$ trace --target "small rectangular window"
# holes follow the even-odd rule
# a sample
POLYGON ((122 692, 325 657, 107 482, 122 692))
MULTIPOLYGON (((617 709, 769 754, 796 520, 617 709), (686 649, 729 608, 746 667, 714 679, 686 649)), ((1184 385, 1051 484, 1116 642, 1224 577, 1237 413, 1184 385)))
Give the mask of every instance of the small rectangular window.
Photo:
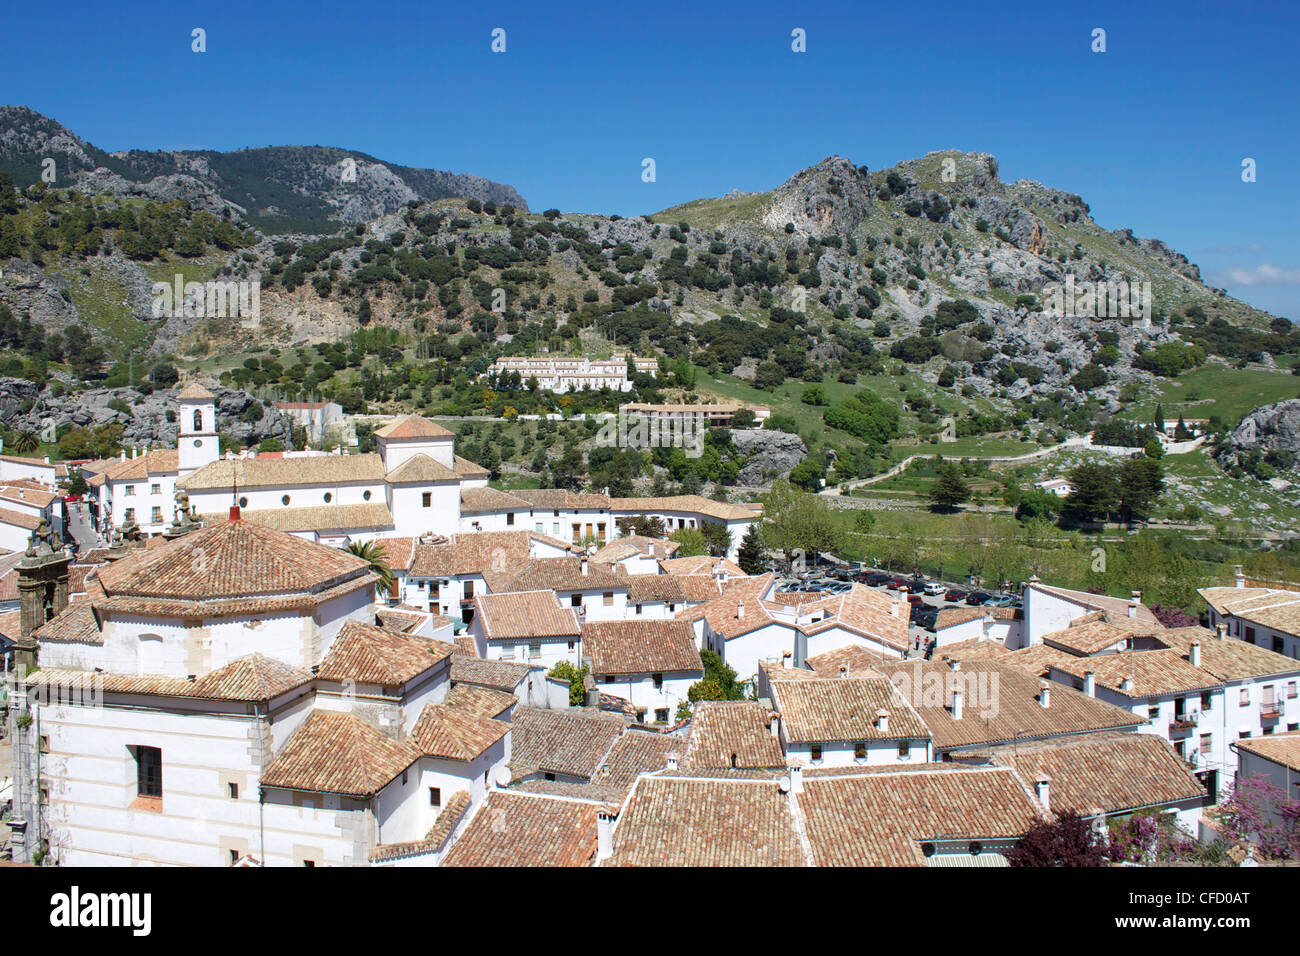
POLYGON ((663 687, 663 673, 654 673, 652 677, 654 688, 657 690, 663 687))
POLYGON ((813 763, 820 763, 822 760, 822 747, 819 745, 813 745, 810 749, 810 755, 813 763))
POLYGON ((540 643, 529 644, 529 658, 535 659, 541 657, 541 647, 540 643))
POLYGON ((910 741, 905 740, 901 740, 898 745, 898 754, 900 758, 905 758, 910 756, 910 747, 911 749, 910 741))
POLYGON ((302 862, 302 866, 306 868, 314 868, 316 864, 314 860, 310 860, 304 859, 302 862))
POLYGON ((430 806, 437 808, 441 806, 441 795, 440 788, 436 787, 430 787, 429 790, 430 802, 430 806))
POLYGON ((238 799, 239 795, 239 788, 238 784, 234 782, 230 782, 228 785, 228 793, 230 799, 238 799))
POLYGON ((1249 706, 1250 702, 1250 696, 1248 688, 1243 688, 1240 690, 1239 701, 1239 706, 1249 706))
POLYGON ((613 592, 604 592, 602 596, 604 606, 612 606, 614 603, 614 596, 613 592))
POLYGON ((432 498, 431 492, 424 492, 422 495, 422 505, 425 509, 431 507, 432 498))
POLYGON ((668 720, 668 708, 662 708, 660 709, 656 709, 655 714, 655 720, 659 723, 666 723, 668 720))
POLYGON ((136 750, 137 774, 137 795, 143 797, 153 797, 160 798, 162 794, 162 780, 161 749, 152 747, 138 746, 136 750))
POLYGON ((857 741, 854 746, 854 757, 857 759, 865 759, 867 755, 867 747, 865 741, 857 741))
POLYGON ((506 522, 507 526, 513 526, 515 523, 515 514, 512 512, 507 512, 506 517, 506 522))
POLYGON ((581 594, 577 593, 573 593, 570 599, 572 607, 580 607, 582 602, 581 594))

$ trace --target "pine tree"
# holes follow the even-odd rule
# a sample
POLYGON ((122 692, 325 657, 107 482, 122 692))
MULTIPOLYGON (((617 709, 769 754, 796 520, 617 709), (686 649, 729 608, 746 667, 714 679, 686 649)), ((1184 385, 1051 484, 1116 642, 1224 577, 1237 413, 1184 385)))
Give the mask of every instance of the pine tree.
POLYGON ((1155 423, 1157 430, 1163 432, 1165 427, 1165 421, 1162 404, 1158 404, 1155 415, 1154 423, 1155 423))
POLYGON ((747 575, 755 575, 763 573, 765 569, 765 553, 761 540, 757 524, 751 524, 742 541, 738 554, 738 564, 747 575))

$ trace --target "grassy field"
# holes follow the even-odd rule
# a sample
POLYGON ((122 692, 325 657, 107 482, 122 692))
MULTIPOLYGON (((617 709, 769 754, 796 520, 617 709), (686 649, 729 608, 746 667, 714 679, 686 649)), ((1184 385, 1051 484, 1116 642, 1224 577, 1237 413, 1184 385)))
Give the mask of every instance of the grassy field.
POLYGON ((1146 423, 1153 421, 1157 404, 1161 404, 1166 421, 1175 421, 1180 413, 1186 418, 1207 419, 1215 415, 1226 424, 1234 425, 1253 408, 1300 396, 1300 379, 1288 372, 1230 368, 1218 364, 1206 365, 1164 382, 1158 392, 1140 402, 1127 406, 1121 414, 1123 418, 1146 423))
POLYGON ((753 219, 771 196, 770 192, 727 198, 700 199, 666 209, 653 215, 650 221, 667 225, 674 225, 684 221, 693 228, 714 228, 724 223, 753 219))

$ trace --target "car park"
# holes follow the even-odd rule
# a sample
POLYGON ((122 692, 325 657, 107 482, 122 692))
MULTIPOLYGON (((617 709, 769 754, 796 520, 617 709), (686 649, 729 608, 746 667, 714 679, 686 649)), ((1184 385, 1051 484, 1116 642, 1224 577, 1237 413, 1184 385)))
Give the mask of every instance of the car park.
POLYGON ((916 624, 928 630, 934 630, 940 609, 928 606, 915 608, 913 619, 916 624))

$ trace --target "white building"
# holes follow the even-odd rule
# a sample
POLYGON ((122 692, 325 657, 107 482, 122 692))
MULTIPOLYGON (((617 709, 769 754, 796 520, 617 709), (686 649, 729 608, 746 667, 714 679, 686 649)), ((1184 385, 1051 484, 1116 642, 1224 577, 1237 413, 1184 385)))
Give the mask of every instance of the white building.
MULTIPOLYGON (((627 374, 628 357, 614 354, 608 361, 581 357, 544 355, 533 357, 499 357, 483 376, 518 376, 521 385, 535 379, 539 388, 558 393, 588 389, 594 390, 604 388, 624 392, 633 388, 627 374)), ((653 375, 658 374, 658 360, 650 358, 632 358, 633 366, 638 373, 653 375)))
POLYGON ((646 722, 664 724, 674 721, 678 705, 686 700, 690 686, 703 679, 703 670, 692 627, 685 621, 663 620, 613 620, 582 623, 583 658, 590 661, 592 677, 599 692, 627 700, 646 722))
POLYGON ((1283 587, 1281 582, 1254 581, 1247 578, 1238 565, 1235 586, 1205 588, 1198 591, 1207 603, 1209 624, 1212 629, 1224 623, 1230 636, 1271 650, 1284 656, 1300 659, 1300 591, 1293 585, 1283 587))
POLYGON ((562 660, 581 666, 581 630, 577 614, 572 607, 562 605, 551 590, 537 590, 476 596, 468 633, 476 648, 476 656, 491 660, 507 660, 539 665, 548 669, 562 660))

